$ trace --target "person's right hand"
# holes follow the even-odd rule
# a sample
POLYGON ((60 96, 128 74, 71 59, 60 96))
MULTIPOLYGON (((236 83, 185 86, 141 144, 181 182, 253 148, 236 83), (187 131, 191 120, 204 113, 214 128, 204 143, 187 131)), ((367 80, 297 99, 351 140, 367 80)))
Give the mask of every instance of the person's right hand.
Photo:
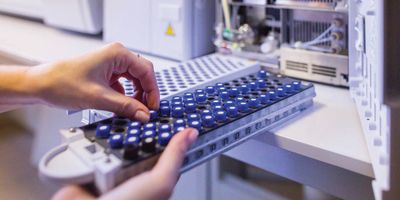
POLYGON ((41 102, 50 105, 70 109, 97 109, 110 111, 115 113, 120 116, 126 117, 144 122, 149 121, 149 108, 156 110, 159 108, 159 91, 156 82, 152 63, 144 58, 133 53, 118 43, 113 43, 93 52, 83 55, 79 57, 58 62, 29 68, 26 72, 31 84, 30 89, 35 97, 41 102), (118 80, 121 76, 133 81, 135 88, 135 93, 134 98, 127 97, 122 94, 123 89, 118 80))
MULTIPOLYGON (((161 200, 168 199, 171 195, 179 177, 179 170, 183 162, 184 157, 187 150, 196 139, 198 135, 197 130, 188 128, 176 134, 172 139, 162 154, 154 168, 151 171, 145 172, 128 180, 114 189, 100 197, 100 199, 105 200, 161 200)), ((53 200, 91 200, 96 198, 78 186, 67 186, 58 192, 53 198, 53 200)))

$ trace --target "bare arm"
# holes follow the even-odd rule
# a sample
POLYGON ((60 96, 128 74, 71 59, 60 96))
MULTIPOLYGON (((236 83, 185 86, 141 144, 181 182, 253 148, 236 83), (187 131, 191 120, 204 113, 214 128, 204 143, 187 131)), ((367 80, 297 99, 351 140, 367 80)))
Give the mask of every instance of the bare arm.
POLYGON ((4 66, 0 67, 0 113, 23 105, 34 104, 44 104, 57 107, 69 109, 87 109, 91 108, 111 111, 119 115, 142 121, 147 121, 149 117, 149 109, 158 109, 159 103, 159 92, 155 78, 152 63, 144 58, 135 55, 118 43, 114 43, 76 58, 32 67, 11 67, 4 66), (117 80, 121 77, 124 77, 134 82, 135 86, 135 94, 134 98, 127 97, 122 94, 122 87, 117 80))
POLYGON ((0 112, 8 111, 19 107, 23 105, 38 103, 41 101, 35 96, 36 88, 35 84, 30 80, 30 76, 27 73, 28 67, 10 66, 0 66, 0 112))

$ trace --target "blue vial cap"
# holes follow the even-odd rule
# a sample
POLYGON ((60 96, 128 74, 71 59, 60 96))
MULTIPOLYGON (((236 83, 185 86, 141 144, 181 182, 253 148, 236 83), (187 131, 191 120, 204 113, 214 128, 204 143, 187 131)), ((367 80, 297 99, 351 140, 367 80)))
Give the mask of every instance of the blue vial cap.
POLYGON ((143 137, 141 138, 154 137, 156 135, 156 131, 154 130, 145 130, 146 131, 143 131, 141 136, 143 137))
POLYGON ((174 98, 173 96, 171 101, 174 102, 182 102, 182 97, 178 96, 174 96, 174 98))
POLYGON ((196 89, 195 93, 197 94, 195 95, 201 94, 205 94, 205 91, 202 89, 196 89))
POLYGON ((258 70, 257 76, 260 78, 267 78, 269 75, 269 73, 264 70, 260 70, 259 72, 258 70))
POLYGON ((261 94, 260 96, 259 94, 259 99, 261 104, 267 104, 269 100, 268 96, 265 94, 261 94))
POLYGON ((206 115, 202 117, 202 125, 206 127, 211 127, 215 124, 215 120, 213 116, 211 115, 206 115))
POLYGON ((178 120, 177 118, 174 122, 174 127, 181 127, 181 126, 185 127, 186 125, 186 123, 184 119, 180 118, 178 120))
POLYGON ((206 100, 207 98, 205 94, 201 93, 200 93, 196 95, 196 102, 198 103, 202 103, 206 102, 206 100))
POLYGON ((229 95, 227 91, 222 91, 222 93, 221 91, 219 95, 222 100, 228 100, 229 99, 229 95))
POLYGON ((243 101, 245 101, 245 99, 243 97, 239 96, 240 97, 236 97, 235 100, 235 101, 237 104, 243 101))
POLYGON ((278 87, 276 90, 277 95, 280 97, 286 96, 285 95, 285 89, 282 87, 278 87))
POLYGON ((213 112, 219 111, 220 110, 224 110, 224 107, 221 105, 216 105, 212 107, 213 112))
POLYGON ((285 85, 286 93, 292 93, 294 89, 293 88, 291 84, 287 84, 285 85))
POLYGON ((158 129, 158 132, 170 132, 171 130, 171 126, 168 124, 161 124, 158 129))
POLYGON ((202 126, 200 122, 201 121, 196 120, 189 122, 189 126, 188 124, 189 127, 197 129, 199 131, 200 131, 202 126))
POLYGON ((143 125, 143 131, 148 130, 155 130, 156 128, 156 123, 152 122, 148 123, 147 123, 143 125))
POLYGON ((107 125, 99 124, 96 129, 96 137, 99 138, 105 139, 109 137, 110 135, 111 126, 107 125))
POLYGON ((171 109, 170 108, 169 106, 161 106, 160 109, 160 115, 166 117, 164 116, 169 116, 170 114, 171 109))
POLYGON ((221 110, 219 112, 218 110, 215 114, 215 117, 216 121, 221 122, 225 121, 227 118, 227 113, 225 111, 221 110))
POLYGON ((185 112, 188 113, 194 113, 196 110, 196 104, 192 102, 188 102, 190 103, 186 103, 185 106, 185 112))
POLYGON ((253 108, 257 108, 260 107, 260 103, 261 103, 259 99, 257 98, 251 98, 248 103, 249 107, 253 108))
POLYGON ((194 114, 189 114, 187 117, 187 119, 189 122, 197 120, 199 120, 199 118, 200 118, 198 114, 192 113, 194 114))
POLYGON ((124 138, 122 134, 113 134, 108 140, 108 141, 110 148, 114 149, 118 149, 123 147, 123 140, 124 138))
POLYGON ((155 121, 158 117, 158 112, 154 110, 151 110, 149 111, 150 115, 150 121, 155 121))
POLYGON ((194 97, 193 93, 187 92, 184 94, 184 100, 188 98, 194 98, 194 97))
POLYGON ((271 100, 275 100, 277 97, 277 95, 275 91, 269 91, 268 90, 267 95, 270 101, 271 100))
POLYGON ((301 83, 298 81, 293 81, 292 84, 293 89, 296 91, 300 90, 301 88, 301 83))
POLYGON ((132 122, 129 124, 129 128, 132 129, 141 129, 142 124, 140 122, 135 121, 133 122, 132 122))
POLYGON ((169 106, 170 105, 168 100, 161 100, 160 103, 160 107, 165 106, 169 106))
POLYGON ((248 112, 249 111, 249 107, 247 102, 240 102, 238 105, 238 110, 243 113, 248 112))
POLYGON ((238 115, 238 111, 236 106, 232 106, 228 108, 227 111, 227 115, 232 118, 237 116, 238 115))
POLYGON ((194 98, 190 97, 188 98, 183 99, 184 104, 189 103, 194 103, 195 102, 194 98))
POLYGON ((207 115, 212 115, 212 114, 211 110, 205 109, 206 110, 202 110, 201 113, 201 117, 203 117, 207 115))
POLYGON ((218 93, 220 93, 227 90, 226 88, 222 86, 223 87, 218 87, 217 89, 218 93))
POLYGON ((242 85, 241 84, 240 89, 241 94, 247 94, 250 90, 250 88, 245 84, 246 85, 242 85))
POLYGON ((221 101, 217 100, 212 100, 210 104, 211 104, 211 106, 221 105, 222 104, 221 101))
POLYGON ((252 91, 257 90, 257 83, 256 82, 252 82, 248 84, 250 85, 249 86, 252 91))
POLYGON ((174 107, 172 111, 172 116, 176 118, 178 118, 183 117, 184 113, 184 111, 183 107, 177 106, 179 107, 174 107))
POLYGON ((169 132, 161 132, 158 136, 158 144, 161 146, 166 146, 168 144, 172 137, 172 134, 169 132))
POLYGON ((175 107, 182 107, 183 105, 184 104, 180 101, 173 101, 172 104, 173 109, 175 107))
POLYGON ((220 83, 216 83, 216 86, 219 87, 223 87, 224 85, 225 84, 218 82, 220 83))
POLYGON ((130 135, 134 135, 139 136, 141 132, 141 130, 139 129, 134 128, 136 129, 128 129, 128 130, 127 134, 130 135))
POLYGON ((209 94, 210 95, 215 93, 215 89, 214 86, 207 86, 205 90, 207 94, 209 94))
POLYGON ((140 137, 136 135, 130 135, 126 137, 124 144, 127 145, 135 145, 133 144, 138 145, 140 142, 140 137))
POLYGON ((236 105, 234 101, 230 100, 224 102, 224 107, 227 108, 231 106, 235 106, 236 105))
POLYGON ((230 89, 229 89, 228 93, 230 97, 237 97, 239 94, 240 93, 238 89, 236 88, 232 88, 230 89))
POLYGON ((184 130, 186 128, 182 126, 179 127, 174 127, 174 132, 175 134, 179 132, 184 130))
POLYGON ((257 80, 256 84, 257 82, 257 87, 260 88, 265 88, 266 86, 266 82, 264 80, 261 79, 257 80))

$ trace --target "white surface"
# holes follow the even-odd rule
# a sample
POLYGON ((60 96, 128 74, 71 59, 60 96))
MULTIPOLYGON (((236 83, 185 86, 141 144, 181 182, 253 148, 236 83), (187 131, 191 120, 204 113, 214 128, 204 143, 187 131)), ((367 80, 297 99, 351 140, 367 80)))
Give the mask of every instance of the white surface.
POLYGON ((96 34, 102 31, 103 25, 103 4, 102 0, 69 0, 67 1, 63 0, 42 0, 43 4, 44 14, 44 21, 48 24, 53 26, 84 33, 96 34))
POLYGON ((26 16, 38 18, 42 18, 43 17, 42 4, 42 0, 0 0, 0 11, 26 16))
POLYGON ((270 143, 283 148, 309 157, 359 173, 364 175, 373 177, 373 174, 368 153, 362 132, 356 109, 352 101, 348 90, 339 88, 315 84, 317 96, 314 100, 314 110, 306 115, 275 131, 276 141, 270 139, 270 143))
MULTIPOLYGON (((369 158, 359 122, 354 105, 350 98, 348 90, 320 85, 316 85, 317 96, 315 102, 315 110, 302 118, 295 120, 292 124, 281 129, 275 134, 276 139, 270 141, 273 145, 334 165, 347 169, 354 172, 370 176, 373 176, 369 158)), ((62 32, 46 27, 41 24, 3 16, 0 16, 0 27, 6 27, 0 33, 0 51, 2 51, 38 62, 46 62, 68 57, 97 48, 104 44, 97 38, 88 38, 81 35, 72 34, 67 32, 62 32)), ((158 59, 153 57, 149 57, 156 66, 164 66, 172 64, 174 62, 158 59)))

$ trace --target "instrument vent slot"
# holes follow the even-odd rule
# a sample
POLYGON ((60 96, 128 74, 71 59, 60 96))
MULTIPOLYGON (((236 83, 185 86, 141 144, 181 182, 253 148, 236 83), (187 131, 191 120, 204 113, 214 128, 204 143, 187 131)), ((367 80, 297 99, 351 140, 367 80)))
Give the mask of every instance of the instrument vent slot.
POLYGON ((293 61, 286 61, 286 68, 290 70, 299 71, 307 73, 308 72, 308 68, 306 63, 297 62, 293 61))
POLYGON ((323 76, 336 77, 336 68, 326 66, 318 65, 312 65, 312 74, 322 75, 323 76))

